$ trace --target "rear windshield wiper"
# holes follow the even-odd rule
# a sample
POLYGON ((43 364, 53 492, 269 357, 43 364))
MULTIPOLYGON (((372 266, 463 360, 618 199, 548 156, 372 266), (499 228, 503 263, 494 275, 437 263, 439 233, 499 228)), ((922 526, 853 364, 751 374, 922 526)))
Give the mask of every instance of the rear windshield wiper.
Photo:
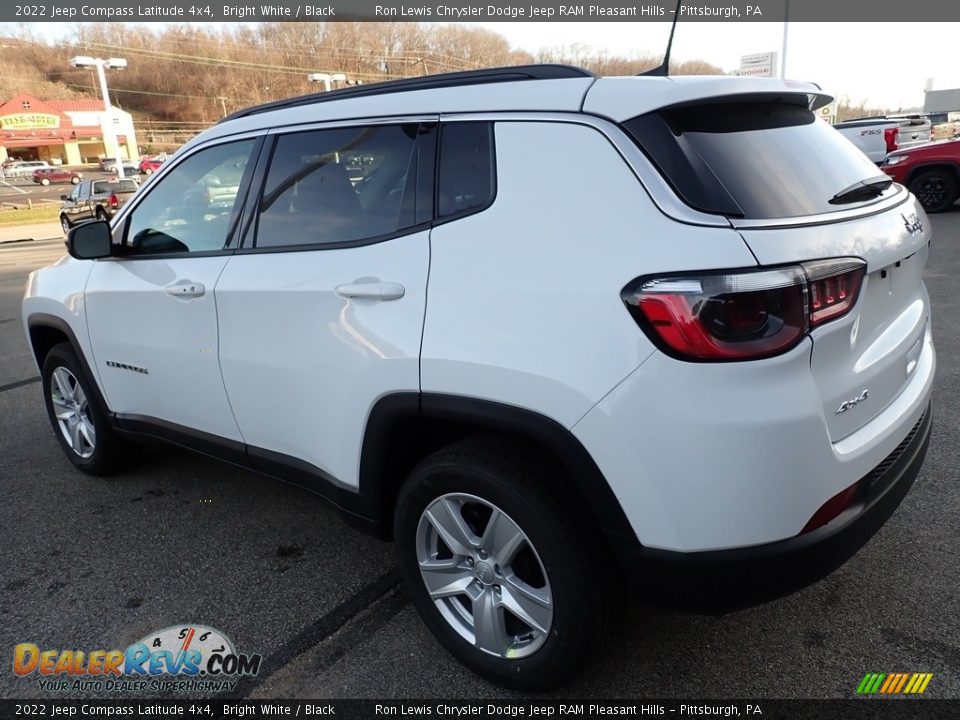
POLYGON ((881 195, 893 182, 891 178, 885 175, 880 175, 857 182, 834 195, 829 202, 831 204, 845 204, 864 201, 872 199, 881 195))

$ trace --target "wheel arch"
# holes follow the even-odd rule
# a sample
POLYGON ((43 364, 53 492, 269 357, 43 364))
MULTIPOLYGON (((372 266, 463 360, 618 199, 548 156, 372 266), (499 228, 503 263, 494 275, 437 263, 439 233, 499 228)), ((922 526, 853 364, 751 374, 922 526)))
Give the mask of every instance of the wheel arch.
POLYGON ((38 369, 42 371, 45 357, 53 347, 64 342, 69 343, 78 359, 96 396, 96 400, 105 411, 109 413, 108 406, 103 395, 96 375, 88 363, 86 356, 72 328, 67 321, 59 317, 45 313, 33 313, 27 317, 27 325, 30 343, 38 369))
POLYGON ((497 402, 455 395, 411 392, 387 395, 378 401, 369 414, 361 451, 360 474, 360 491, 374 505, 382 537, 393 538, 393 509, 400 486, 413 467, 428 455, 458 440, 472 435, 493 434, 523 441, 555 463, 560 471, 557 479, 582 507, 588 508, 594 521, 617 555, 617 545, 636 546, 637 540, 622 508, 598 467, 581 442, 561 424, 539 413, 497 402))
POLYGON ((950 173, 957 182, 960 183, 960 166, 954 163, 943 161, 920 165, 912 169, 907 177, 906 184, 908 186, 920 175, 926 172, 934 170, 945 170, 950 173))

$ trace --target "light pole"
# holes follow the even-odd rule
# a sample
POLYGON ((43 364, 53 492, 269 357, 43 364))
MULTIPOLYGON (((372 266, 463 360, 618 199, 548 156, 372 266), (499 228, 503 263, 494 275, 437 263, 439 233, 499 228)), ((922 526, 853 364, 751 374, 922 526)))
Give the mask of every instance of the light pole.
POLYGON ((329 92, 332 88, 332 82, 341 82, 346 81, 346 75, 343 73, 312 73, 307 76, 308 81, 313 82, 320 82, 324 84, 325 91, 329 92))
POLYGON ((117 171, 119 179, 124 177, 123 159, 116 133, 113 124, 113 114, 107 86, 105 68, 114 69, 125 69, 128 64, 126 58, 112 58, 104 59, 87 56, 77 56, 70 59, 69 64, 74 67, 94 67, 97 71, 106 117, 106 127, 104 131, 104 141, 105 149, 109 154, 111 149, 107 148, 107 139, 115 153, 117 171))
POLYGON ((789 0, 785 0, 785 9, 783 35, 782 44, 780 76, 782 80, 786 78, 787 59, 788 37, 789 15, 789 0))

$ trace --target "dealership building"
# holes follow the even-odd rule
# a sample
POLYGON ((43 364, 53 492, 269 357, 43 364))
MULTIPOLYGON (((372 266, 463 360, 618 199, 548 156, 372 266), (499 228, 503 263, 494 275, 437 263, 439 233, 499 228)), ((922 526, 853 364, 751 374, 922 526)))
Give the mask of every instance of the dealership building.
POLYGON ((115 107, 106 112, 102 101, 90 99, 64 100, 42 100, 22 92, 0 105, 0 162, 10 159, 41 160, 66 165, 77 165, 97 162, 104 157, 115 157, 117 153, 113 143, 117 143, 120 157, 137 161, 139 154, 132 115, 115 107))

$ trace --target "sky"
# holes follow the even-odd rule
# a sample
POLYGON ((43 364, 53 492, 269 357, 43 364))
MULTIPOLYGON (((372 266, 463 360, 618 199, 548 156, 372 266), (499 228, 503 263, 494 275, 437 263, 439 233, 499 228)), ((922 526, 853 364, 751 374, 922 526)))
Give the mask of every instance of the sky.
MULTIPOLYGON (((789 23, 786 71, 787 78, 817 82, 827 92, 839 98, 846 96, 856 105, 865 99, 867 106, 884 106, 892 109, 922 106, 927 79, 933 78, 933 89, 960 88, 960 64, 957 53, 960 23, 789 23)), ((661 54, 669 32, 668 23, 565 23, 502 23, 483 23, 501 34, 516 47, 532 51, 541 48, 584 43, 613 54, 641 54, 645 51, 661 54)), ((729 23, 697 22, 684 24, 681 20, 675 34, 672 58, 678 60, 702 59, 729 71, 739 68, 742 55, 782 50, 784 23, 729 23)))
MULTIPOLYGON (((852 104, 899 109, 921 107, 927 80, 933 78, 933 89, 960 88, 960 68, 956 48, 960 31, 960 23, 789 23, 786 74, 789 78, 816 82, 834 97, 848 99, 852 104)), ((662 54, 669 31, 668 22, 497 22, 479 24, 500 33, 516 48, 534 52, 545 47, 561 47, 579 44, 617 55, 662 54)), ((784 23, 679 22, 676 32, 672 56, 675 60, 702 59, 729 71, 739 68, 741 55, 782 50, 784 23)), ((74 27, 64 23, 35 24, 32 29, 53 40, 71 36, 74 27)))

